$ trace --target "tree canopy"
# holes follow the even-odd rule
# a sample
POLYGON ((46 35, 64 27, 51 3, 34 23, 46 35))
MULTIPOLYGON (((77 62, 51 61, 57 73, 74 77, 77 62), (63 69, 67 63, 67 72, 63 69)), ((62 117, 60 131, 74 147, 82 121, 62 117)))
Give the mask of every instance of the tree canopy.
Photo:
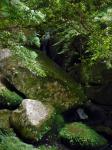
POLYGON ((87 0, 89 1, 81 0, 52 0, 54 1, 46 0, 1 0, 0 3, 0 46, 2 47, 15 46, 19 45, 20 46, 30 45, 35 44, 39 49, 40 43, 40 39, 42 35, 47 31, 52 31, 58 39, 55 45, 62 44, 62 49, 58 51, 61 53, 69 52, 73 51, 70 46, 71 42, 77 37, 82 36, 86 38, 85 42, 81 41, 80 46, 83 48, 86 44, 85 52, 90 54, 88 58, 85 60, 83 55, 80 56, 82 61, 87 61, 91 64, 95 63, 98 60, 102 60, 107 63, 108 67, 112 67, 112 58, 111 60, 112 54, 111 50, 112 48, 112 4, 111 0, 87 0))

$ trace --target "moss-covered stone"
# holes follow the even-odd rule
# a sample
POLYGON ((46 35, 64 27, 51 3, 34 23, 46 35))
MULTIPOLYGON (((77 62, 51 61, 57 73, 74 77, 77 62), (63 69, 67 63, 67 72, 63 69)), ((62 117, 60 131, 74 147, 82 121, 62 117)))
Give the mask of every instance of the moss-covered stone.
POLYGON ((37 54, 23 47, 21 48, 16 47, 16 50, 12 50, 12 54, 13 55, 8 58, 4 59, 0 62, 1 68, 1 72, 7 79, 11 84, 15 85, 16 88, 27 96, 28 98, 33 99, 38 99, 44 102, 50 103, 51 104, 60 111, 64 111, 73 106, 76 106, 82 104, 85 100, 85 98, 83 90, 80 85, 79 85, 73 80, 54 63, 49 59, 42 53, 38 51, 37 54))
POLYGON ((50 130, 51 130, 55 116, 55 112, 54 108, 50 105, 46 105, 39 101, 32 100, 26 99, 25 99, 17 110, 13 111, 11 117, 11 124, 15 129, 21 136, 23 138, 32 141, 38 141, 50 130))
POLYGON ((107 140, 101 136, 92 129, 86 125, 82 123, 78 122, 74 122, 76 123, 66 124, 64 128, 62 128, 62 129, 59 134, 60 134, 60 137, 68 142, 73 146, 78 145, 82 147, 94 148, 106 145, 107 144, 107 140))
POLYGON ((112 105, 112 93, 111 95, 112 91, 112 68, 108 68, 106 64, 106 62, 100 60, 100 61, 95 62, 95 64, 91 65, 86 63, 82 64, 82 68, 80 72, 81 72, 82 82, 86 85, 85 87, 85 91, 87 92, 85 92, 88 98, 93 100, 96 103, 101 105, 105 105, 108 106, 112 105))
POLYGON ((12 109, 18 106, 19 106, 19 105, 22 101, 22 97, 21 97, 14 92, 9 91, 4 85, 0 83, 0 108, 7 108, 12 109))
POLYGON ((11 113, 9 110, 3 109, 5 110, 0 110, 0 128, 5 128, 6 129, 10 128, 10 122, 9 121, 11 113))

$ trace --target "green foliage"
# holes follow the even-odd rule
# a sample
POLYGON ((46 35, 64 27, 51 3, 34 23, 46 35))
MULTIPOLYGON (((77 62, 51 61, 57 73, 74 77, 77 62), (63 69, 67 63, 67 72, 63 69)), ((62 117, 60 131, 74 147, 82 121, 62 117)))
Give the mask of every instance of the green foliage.
POLYGON ((14 0, 1 0, 0 3, 0 40, 0 47, 5 48, 10 46, 19 45, 28 45, 26 44, 35 45, 38 49, 40 45, 40 41, 38 36, 34 35, 34 31, 36 31, 35 27, 45 20, 45 16, 40 10, 36 10, 30 7, 26 1, 14 0))
MULTIPOLYGON (((18 25, 34 25, 39 23, 44 20, 45 17, 44 14, 43 14, 39 11, 38 11, 31 9, 24 3, 19 0, 18 1, 16 0, 10 0, 12 1, 7 0, 7 2, 6 2, 3 0, 2 0, 0 4, 2 19, 2 20, 4 24, 6 20, 10 22, 11 23, 12 23, 17 26, 18 25)), ((9 23, 8 25, 6 21, 5 27, 6 26, 10 26, 9 23)), ((1 25, 0 27, 2 27, 2 23, 1 25)))
MULTIPOLYGON (((1 41, 0 45, 5 46, 11 45, 15 43, 22 45, 29 43, 38 47, 39 47, 40 43, 39 38, 34 35, 29 38, 30 41, 27 41, 28 39, 27 35, 25 35, 23 30, 27 27, 30 31, 32 28, 37 29, 42 33, 50 29, 56 35, 52 35, 58 39, 55 45, 61 45, 61 49, 58 49, 59 54, 67 52, 71 53, 74 49, 70 45, 73 40, 79 35, 81 36, 84 35, 87 37, 87 46, 85 50, 86 51, 92 54, 85 60, 82 53, 80 57, 81 61, 86 61, 90 64, 94 64, 97 60, 101 60, 106 61, 108 67, 112 67, 112 60, 111 56, 112 42, 112 15, 111 0, 102 0, 96 1, 92 0, 88 1, 82 1, 84 0, 77 1, 67 0, 69 1, 61 0, 56 0, 52 1, 46 0, 39 0, 38 2, 35 0, 27 0, 29 1, 23 0, 1 0, 0 5, 1 20, 0 25, 1 33, 5 28, 5 36, 0 33, 0 39, 1 41), (16 30, 15 34, 12 32, 16 30)), ((82 42, 79 47, 85 47, 82 42)))
POLYGON ((26 43, 27 41, 27 39, 25 35, 22 31, 20 31, 17 36, 19 42, 22 43, 26 43))
POLYGON ((57 131, 61 131, 60 130, 65 124, 64 118, 59 114, 56 114, 54 121, 54 129, 55 127, 57 131))
POLYGON ((38 150, 35 148, 33 148, 33 146, 26 144, 21 141, 17 138, 13 132, 13 131, 8 130, 10 131, 5 130, 1 129, 3 130, 0 130, 0 150, 18 150, 19 147, 19 150, 38 150))
POLYGON ((14 46, 16 47, 12 47, 12 51, 14 55, 16 55, 17 58, 18 56, 21 60, 21 63, 32 72, 38 76, 38 75, 41 76, 46 76, 46 75, 45 71, 41 68, 41 66, 37 60, 35 59, 38 59, 38 54, 33 51, 31 51, 28 49, 22 46, 14 46))
POLYGON ((40 41, 39 36, 38 38, 36 34, 35 34, 33 35, 32 35, 29 37, 28 38, 29 45, 35 45, 38 49, 40 46, 40 41))
MULTIPOLYGON (((55 35, 55 37, 59 40, 54 44, 57 45, 61 45, 59 50, 59 54, 66 53, 67 51, 71 53, 76 50, 74 47, 70 47, 71 41, 75 40, 75 37, 84 35, 89 40, 86 40, 87 45, 86 49, 83 50, 91 54, 88 58, 89 59, 83 57, 83 54, 80 54, 80 58, 82 61, 87 61, 90 65, 94 64, 97 60, 101 60, 106 61, 108 67, 112 67, 111 65, 112 63, 111 59, 112 53, 111 55, 112 43, 112 14, 111 0, 107 0, 101 1, 103 0, 97 1, 92 1, 94 0, 86 1, 81 0, 79 1, 74 1, 70 0, 68 1, 62 0, 56 1, 56 0, 52 2, 47 1, 48 5, 45 7, 41 8, 46 15, 47 13, 46 17, 45 24, 41 24, 41 29, 43 28, 44 31, 50 28, 50 29, 54 31, 55 35)), ((83 48, 84 46, 83 42, 78 46, 83 48)), ((40 7, 42 7, 41 4, 40 7)))
POLYGON ((99 60, 102 60, 106 62, 108 67, 111 68, 112 66, 112 55, 111 51, 112 47, 112 31, 111 33, 112 29, 112 9, 110 9, 109 7, 105 10, 104 8, 104 11, 99 12, 95 18, 94 18, 96 25, 92 31, 91 37, 90 35, 89 37, 88 46, 89 51, 93 53, 92 57, 91 58, 91 63, 94 63, 99 60), (104 29, 101 28, 105 27, 104 28, 104 29))
POLYGON ((0 150, 18 150, 19 147, 19 150, 56 150, 58 149, 54 146, 43 146, 45 145, 40 146, 37 148, 35 148, 31 145, 23 143, 21 140, 19 140, 11 129, 8 130, 4 129, 0 129, 0 150))
POLYGON ((92 129, 85 125, 86 124, 76 122, 75 123, 67 124, 65 126, 60 132, 60 136, 64 139, 68 140, 72 145, 78 144, 82 146, 86 146, 95 147, 103 146, 103 145, 107 144, 107 141, 92 129))
POLYGON ((5 107, 6 108, 10 108, 11 109, 18 106, 22 101, 22 98, 14 92, 12 92, 7 89, 0 89, 0 106, 4 108, 5 107))

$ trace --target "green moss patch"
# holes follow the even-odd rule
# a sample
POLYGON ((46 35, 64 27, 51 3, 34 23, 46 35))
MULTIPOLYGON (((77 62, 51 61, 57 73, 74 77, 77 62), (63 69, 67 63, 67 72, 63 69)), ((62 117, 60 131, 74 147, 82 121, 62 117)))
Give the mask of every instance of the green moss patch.
POLYGON ((9 120, 10 120, 11 111, 10 111, 6 109, 2 109, 4 110, 0 110, 0 128, 5 128, 6 129, 10 128, 10 124, 9 120))
POLYGON ((45 146, 43 145, 39 147, 38 150, 59 150, 54 146, 45 146))
POLYGON ((35 148, 31 145, 27 144, 23 142, 17 137, 16 136, 13 131, 12 129, 7 130, 5 129, 0 129, 0 150, 56 150, 58 149, 54 146, 43 146, 45 145, 40 146, 37 148, 35 148))
POLYGON ((0 150, 19 150, 17 149, 22 150, 38 150, 35 148, 33 148, 33 146, 26 144, 19 140, 15 135, 12 130, 2 130, 4 129, 0 130, 0 150))
POLYGON ((60 133, 60 137, 66 140, 72 145, 78 145, 88 147, 99 147, 104 145, 107 144, 107 140, 105 139, 92 129, 86 125, 82 123, 74 122, 76 123, 66 124, 65 127, 60 131, 59 135, 60 133))
POLYGON ((14 92, 9 91, 8 89, 4 88, 5 89, 0 89, 0 107, 3 108, 7 108, 11 109, 17 107, 22 101, 22 97, 21 97, 14 92))

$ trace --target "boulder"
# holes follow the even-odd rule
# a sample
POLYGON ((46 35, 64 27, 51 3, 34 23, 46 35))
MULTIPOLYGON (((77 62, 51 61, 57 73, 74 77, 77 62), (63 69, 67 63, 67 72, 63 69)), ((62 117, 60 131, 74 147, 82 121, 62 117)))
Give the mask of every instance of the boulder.
POLYGON ((104 61, 100 61, 98 62, 97 62, 91 66, 90 66, 87 64, 83 64, 82 67, 82 82, 86 85, 85 88, 86 93, 88 98, 91 99, 92 99, 92 101, 98 104, 105 105, 109 106, 112 105, 112 93, 111 95, 112 91, 112 68, 109 68, 107 67, 105 62, 104 61))
POLYGON ((103 124, 102 125, 92 126, 92 128, 94 128, 97 132, 102 133, 108 137, 112 138, 112 127, 109 127, 103 124))
POLYGON ((68 143, 71 147, 78 147, 82 148, 80 147, 84 148, 84 147, 88 149, 96 148, 104 146, 107 144, 107 140, 101 136, 88 126, 82 123, 78 122, 73 122, 75 123, 66 124, 64 128, 62 128, 62 129, 59 134, 60 134, 60 136, 64 142, 68 143))
POLYGON ((41 139, 43 136, 45 134, 51 129, 55 115, 55 112, 53 107, 52 106, 43 104, 42 102, 29 99, 25 99, 17 110, 13 111, 11 117, 11 124, 20 135, 25 139, 33 141, 37 141, 41 139))
POLYGON ((37 54, 34 52, 27 49, 23 47, 16 47, 15 49, 11 50, 12 54, 12 56, 10 56, 0 61, 1 74, 6 78, 8 82, 15 86, 16 89, 26 95, 26 97, 30 98, 31 99, 38 99, 45 103, 48 102, 60 111, 64 111, 70 108, 70 107, 80 105, 84 103, 86 99, 83 91, 82 87, 69 77, 66 73, 62 71, 59 66, 58 66, 41 52, 37 51, 37 54))

